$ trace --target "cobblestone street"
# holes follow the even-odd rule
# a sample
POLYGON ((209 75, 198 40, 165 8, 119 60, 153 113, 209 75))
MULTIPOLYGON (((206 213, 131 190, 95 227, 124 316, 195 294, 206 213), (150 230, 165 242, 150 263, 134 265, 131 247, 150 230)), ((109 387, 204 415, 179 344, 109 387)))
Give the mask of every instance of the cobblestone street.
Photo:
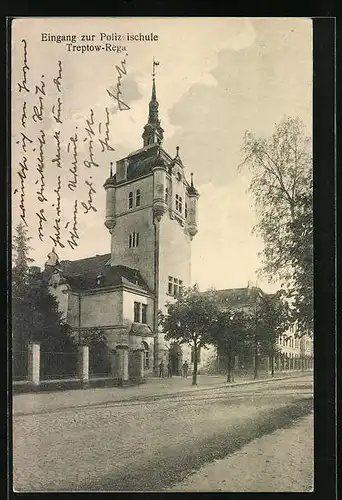
MULTIPOLYGON (((44 409, 40 414, 35 406, 29 414, 20 414, 16 398, 25 396, 15 396, 14 401, 13 444, 14 452, 14 490, 19 491, 152 491, 171 488, 185 479, 190 473, 215 460, 230 455, 254 439, 289 425, 298 418, 312 412, 312 375, 305 375, 300 377, 227 387, 211 387, 170 395, 163 396, 142 400, 100 402, 101 389, 94 391, 98 396, 86 407, 44 409)), ((24 395, 33 399, 37 396, 53 395, 24 395)), ((230 490, 228 478, 226 487, 230 490)))

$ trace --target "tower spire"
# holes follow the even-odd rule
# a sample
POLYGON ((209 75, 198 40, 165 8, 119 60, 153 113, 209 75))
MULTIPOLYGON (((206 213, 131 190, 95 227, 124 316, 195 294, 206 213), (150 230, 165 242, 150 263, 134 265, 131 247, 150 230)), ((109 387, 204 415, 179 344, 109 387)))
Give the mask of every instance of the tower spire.
POLYGON ((149 112, 148 121, 144 128, 144 131, 142 135, 144 147, 145 146, 156 143, 160 144, 163 139, 163 130, 161 126, 158 113, 159 105, 156 95, 156 84, 155 80, 156 72, 156 67, 160 63, 153 58, 152 73, 152 90, 151 99, 149 105, 149 112))

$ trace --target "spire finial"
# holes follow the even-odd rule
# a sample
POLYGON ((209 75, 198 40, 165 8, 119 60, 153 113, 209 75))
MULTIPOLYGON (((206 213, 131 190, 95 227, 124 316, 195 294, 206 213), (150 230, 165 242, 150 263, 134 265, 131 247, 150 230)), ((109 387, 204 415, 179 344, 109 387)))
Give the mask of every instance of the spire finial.
POLYGON ((155 67, 159 65, 159 63, 157 60, 156 62, 153 56, 153 66, 152 75, 153 79, 155 79, 155 75, 156 75, 155 71, 155 67))
POLYGON ((161 144, 163 137, 163 130, 160 124, 158 113, 159 104, 157 100, 156 94, 156 90, 155 75, 156 75, 155 68, 159 65, 159 61, 156 61, 153 57, 152 74, 152 94, 151 99, 149 105, 149 110, 148 121, 144 128, 143 136, 143 143, 145 147, 151 144, 161 144))
POLYGON ((191 187, 193 187, 193 175, 194 175, 192 171, 190 175, 191 177, 191 187))
POLYGON ((113 162, 110 162, 110 177, 113 177, 113 169, 112 171, 113 162))
POLYGON ((176 155, 178 158, 179 154, 179 148, 180 150, 179 146, 176 146, 176 155))

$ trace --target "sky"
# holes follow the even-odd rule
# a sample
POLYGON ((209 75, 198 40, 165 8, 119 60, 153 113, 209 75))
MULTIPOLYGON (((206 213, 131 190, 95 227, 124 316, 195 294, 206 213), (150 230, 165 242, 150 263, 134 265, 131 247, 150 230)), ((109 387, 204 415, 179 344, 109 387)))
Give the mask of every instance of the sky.
MULTIPOLYGON (((245 287, 249 281, 255 282, 261 263, 258 255, 263 246, 262 241, 251 232, 256 219, 252 197, 247 192, 250 180, 248 171, 237 172, 241 157, 240 150, 246 129, 263 136, 271 136, 277 123, 286 116, 298 116, 304 123, 310 136, 312 125, 312 25, 309 19, 281 18, 253 19, 237 18, 32 18, 15 20, 13 26, 12 57, 12 222, 15 227, 23 213, 20 207, 22 187, 18 173, 22 172, 23 157, 27 158, 24 187, 25 215, 36 265, 43 266, 53 245, 50 235, 56 235, 53 225, 57 203, 56 182, 60 175, 61 241, 66 242, 72 223, 74 201, 78 198, 78 246, 72 249, 67 243, 64 248, 55 247, 60 259, 72 260, 110 252, 110 235, 104 225, 105 193, 102 186, 109 173, 109 165, 142 146, 141 134, 147 119, 151 88, 152 57, 159 62, 156 79, 159 113, 164 131, 163 148, 174 157, 178 145, 188 180, 193 171, 195 184, 199 192, 199 231, 192 242, 192 281, 198 283, 201 289, 245 287), (94 114, 94 129, 102 131, 94 135, 94 161, 99 165, 85 168, 83 161, 89 157, 89 136, 85 129, 92 109, 94 114), (67 189, 71 178, 72 146, 70 138, 78 134, 78 181, 76 190, 67 189), (131 108, 120 111, 117 104, 107 91, 116 92, 118 81, 118 68, 124 59, 127 72, 121 79, 122 100, 131 108), (37 192, 42 186, 42 174, 37 170, 40 132, 44 131, 44 196, 48 201, 39 201, 37 192), (114 150, 101 151, 99 136, 103 139, 107 111, 109 118, 109 143, 114 150), (90 209, 85 215, 79 205, 89 200, 89 188, 85 181, 91 182, 96 192, 92 193, 94 210, 90 209), (153 34, 157 39, 153 41, 124 40, 128 34, 153 34), (38 236, 38 213, 43 207, 46 220, 43 224, 42 242, 38 236), (61 101, 61 125, 53 118, 51 110, 55 104, 55 117, 58 96, 61 101), (56 130, 60 139, 60 168, 56 162, 56 130), (53 79, 58 76, 59 60, 62 67, 60 93, 53 79), (42 120, 32 118, 40 105, 39 96, 43 102, 42 120), (33 143, 27 142, 27 153, 23 151, 22 136, 23 132, 33 143), (76 47, 89 44, 102 48, 92 51, 76 47), (71 39, 57 43, 50 38, 57 35, 71 39), (25 74, 26 90, 18 88, 25 74), (22 123, 22 112, 25 101, 27 116, 22 123), (116 34, 122 35, 122 40, 108 41, 116 34), (45 84, 44 95, 35 87, 42 88, 42 80, 45 84), (24 70, 24 47, 26 51, 26 73, 24 70), (82 35, 88 35, 88 41, 82 41, 82 35)), ((275 291, 279 285, 258 279, 258 284, 267 292, 275 291)))

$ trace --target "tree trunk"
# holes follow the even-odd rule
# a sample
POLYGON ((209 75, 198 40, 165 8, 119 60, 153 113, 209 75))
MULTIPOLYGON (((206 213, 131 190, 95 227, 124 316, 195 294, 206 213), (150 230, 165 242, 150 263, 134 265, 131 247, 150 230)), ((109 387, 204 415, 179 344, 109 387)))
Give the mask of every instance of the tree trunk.
POLYGON ((255 330, 254 349, 254 379, 257 379, 258 377, 258 365, 259 361, 258 356, 258 320, 257 313, 256 311, 255 324, 255 330))
POLYGON ((258 351, 258 344, 256 340, 255 344, 254 359, 254 379, 257 379, 258 377, 259 360, 258 351))
POLYGON ((194 366, 192 378, 192 385, 197 385, 197 375, 198 361, 197 356, 198 358, 197 345, 198 344, 194 343, 194 366))
POLYGON ((228 354, 227 365, 227 383, 230 383, 232 380, 232 367, 231 358, 230 354, 228 354))
POLYGON ((274 376, 274 357, 272 354, 271 359, 271 376, 274 376))

